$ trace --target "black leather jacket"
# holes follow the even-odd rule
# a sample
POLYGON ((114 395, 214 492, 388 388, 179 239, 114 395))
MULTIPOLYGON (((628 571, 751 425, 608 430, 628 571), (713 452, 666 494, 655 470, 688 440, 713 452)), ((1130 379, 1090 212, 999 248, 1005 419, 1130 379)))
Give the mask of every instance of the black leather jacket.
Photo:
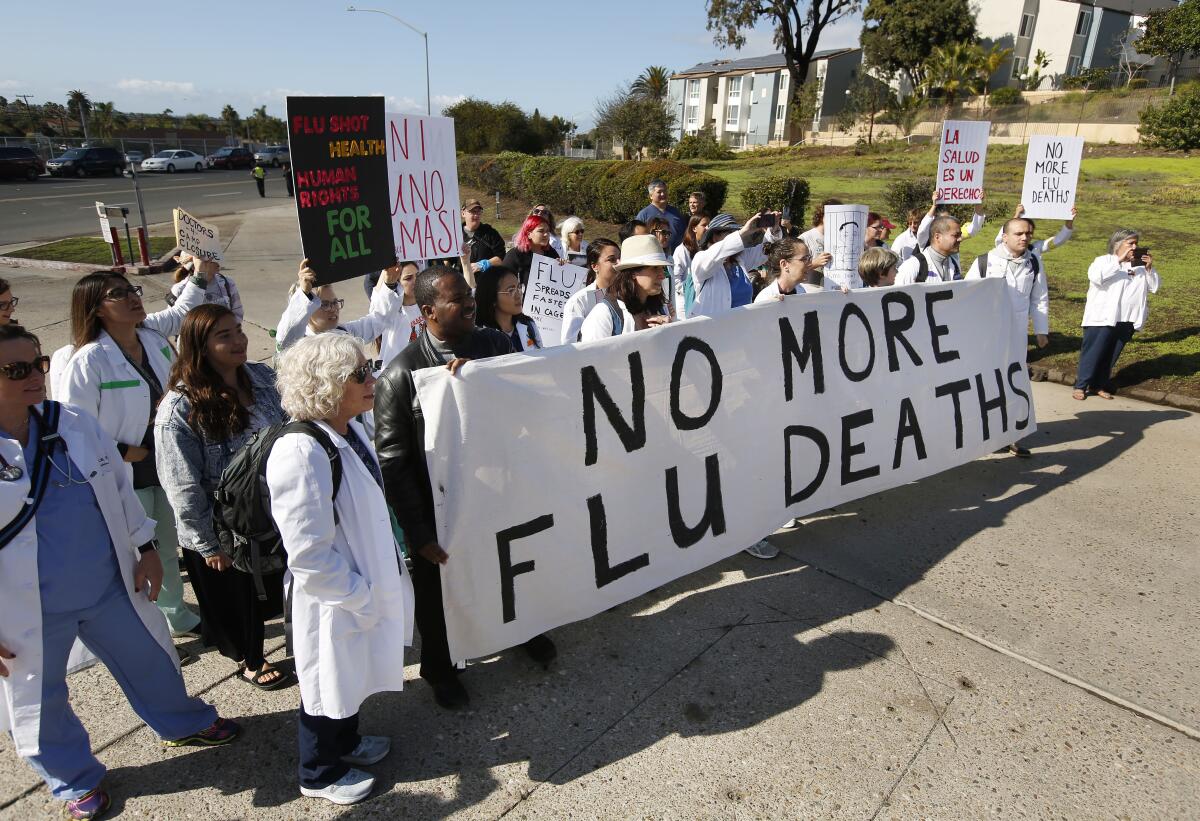
MULTIPOLYGON (((415 554, 420 547, 437 540, 433 500, 424 452, 424 430, 423 415, 412 374, 418 370, 445 365, 443 358, 434 348, 427 334, 423 332, 396 356, 380 375, 375 390, 374 414, 376 430, 375 439, 387 500, 404 532, 410 554, 415 554)), ((476 328, 465 343, 453 348, 457 357, 480 359, 513 352, 509 338, 501 332, 490 328, 476 328)))

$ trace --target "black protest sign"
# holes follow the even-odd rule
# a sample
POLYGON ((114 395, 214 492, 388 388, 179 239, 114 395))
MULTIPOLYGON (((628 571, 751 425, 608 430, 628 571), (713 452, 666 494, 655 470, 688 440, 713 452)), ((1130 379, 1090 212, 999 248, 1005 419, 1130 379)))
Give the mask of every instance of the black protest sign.
POLYGON ((295 179, 295 196, 303 250, 320 285, 335 282, 389 267, 396 259, 390 216, 384 99, 380 97, 287 97, 287 113, 292 169, 295 179))

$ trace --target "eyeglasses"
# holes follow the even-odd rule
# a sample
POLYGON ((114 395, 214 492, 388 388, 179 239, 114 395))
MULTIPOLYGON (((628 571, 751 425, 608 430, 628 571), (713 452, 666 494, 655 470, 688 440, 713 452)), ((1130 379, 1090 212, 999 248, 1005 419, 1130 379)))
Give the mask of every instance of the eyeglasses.
POLYGON ((5 301, 0 301, 0 310, 14 309, 18 304, 20 298, 14 297, 10 299, 5 301))
POLYGON ((506 295, 512 298, 517 298, 521 296, 523 292, 523 287, 518 284, 506 289, 500 290, 498 293, 506 295))
POLYGON ((344 307, 345 301, 344 299, 337 299, 333 300, 321 300, 320 306, 322 310, 330 311, 344 307))
POLYGON ((140 298, 143 294, 143 290, 142 286, 133 285, 135 286, 118 286, 106 292, 103 298, 107 301, 118 301, 123 300, 132 295, 140 298))
POLYGON ((668 235, 671 233, 669 229, 663 229, 653 229, 651 233, 660 236, 668 235))
POLYGON ((0 367, 0 373, 5 374, 11 381, 20 381, 29 377, 35 369, 45 376, 50 368, 50 358, 46 356, 41 356, 29 362, 14 362, 0 367))
POLYGON ((359 384, 364 384, 373 373, 372 363, 366 362, 351 371, 347 378, 359 384))

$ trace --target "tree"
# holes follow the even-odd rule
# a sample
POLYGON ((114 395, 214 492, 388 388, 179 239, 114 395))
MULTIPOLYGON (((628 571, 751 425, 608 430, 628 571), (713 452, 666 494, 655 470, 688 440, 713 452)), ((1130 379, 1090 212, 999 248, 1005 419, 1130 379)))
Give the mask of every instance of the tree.
POLYGON ((636 95, 650 98, 661 101, 666 99, 668 93, 670 70, 663 66, 650 66, 634 80, 631 86, 631 92, 636 95))
POLYGON ((836 117, 838 128, 843 131, 850 131, 860 118, 866 118, 867 141, 868 145, 873 144, 873 135, 876 119, 882 109, 886 108, 894 94, 889 86, 877 78, 865 73, 860 73, 851 84, 847 92, 846 104, 836 117))
POLYGON ((1013 50, 994 46, 986 52, 978 43, 954 43, 934 50, 926 64, 924 90, 927 96, 941 95, 948 112, 960 96, 983 94, 986 88, 988 80, 1011 56, 1013 50))
POLYGON ((715 31, 714 42, 718 47, 739 49, 746 44, 745 31, 764 21, 774 26, 773 43, 782 51, 792 80, 791 87, 798 90, 806 81, 813 56, 817 51, 821 35, 828 26, 861 9, 861 0, 708 0, 707 21, 706 26, 709 31, 715 31))
POLYGON ((1200 0, 1185 0, 1172 9, 1151 11, 1142 24, 1142 35, 1136 42, 1136 47, 1139 52, 1168 60, 1171 94, 1174 94, 1176 78, 1180 64, 1188 56, 1200 55, 1200 0))
POLYGON ((70 115, 66 108, 59 104, 51 102, 42 106, 43 115, 48 122, 55 121, 59 127, 59 135, 63 137, 68 137, 68 128, 67 117, 70 115))
POLYGON ((84 138, 88 139, 87 114, 91 112, 92 105, 88 96, 83 90, 73 90, 68 93, 68 110, 73 106, 80 120, 84 138))
POLYGON ((934 49, 955 43, 972 42, 976 39, 975 16, 968 0, 869 0, 863 14, 864 27, 860 38, 865 62, 890 74, 904 75, 913 89, 920 88, 925 82, 924 67, 934 49))
POLYGON ((893 124, 898 128, 903 136, 908 137, 912 132, 919 118, 925 100, 917 94, 912 94, 902 97, 892 94, 887 103, 881 121, 886 123, 893 124))
POLYGON ((529 117, 512 102, 493 103, 470 97, 444 109, 444 115, 453 118, 455 122, 457 150, 469 154, 487 154, 505 151, 516 151, 537 155, 560 146, 565 138, 575 130, 575 124, 556 115, 547 118, 537 110, 529 117))
POLYGON ((222 125, 231 137, 236 135, 240 129, 241 123, 241 119, 238 113, 232 105, 226 104, 223 108, 220 117, 222 125))
POLYGON ((1035 91, 1039 89, 1043 80, 1042 71, 1050 66, 1050 57, 1044 50, 1038 49, 1034 57, 1022 71, 1020 77, 1021 89, 1025 91, 1035 91))
POLYGON ((618 140, 629 149, 647 149, 652 154, 660 152, 670 147, 673 139, 672 131, 676 124, 676 118, 661 101, 637 95, 627 86, 619 89, 609 97, 598 101, 595 112, 596 132, 614 140, 618 140))
POLYGON ((116 113, 112 102, 98 102, 93 105, 92 128, 99 138, 108 138, 112 136, 114 130, 116 113))

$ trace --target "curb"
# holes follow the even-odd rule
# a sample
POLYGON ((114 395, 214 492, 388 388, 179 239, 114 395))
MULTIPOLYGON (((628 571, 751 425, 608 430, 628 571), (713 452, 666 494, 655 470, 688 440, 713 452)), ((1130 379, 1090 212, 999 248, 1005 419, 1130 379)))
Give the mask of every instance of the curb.
MULTIPOLYGON (((1200 413, 1200 398, 1162 391, 1137 387, 1122 389, 1120 396, 1154 404, 1165 405, 1187 411, 1200 413)), ((1075 371, 1066 371, 1056 368, 1048 368, 1033 365, 1029 367, 1032 382, 1053 382, 1073 386, 1077 375, 1075 371)))
MULTIPOLYGON (((11 267, 29 267, 86 273, 114 270, 114 266, 46 260, 4 256, 0 256, 0 264, 7 265, 11 267)), ((133 275, 147 275, 163 273, 171 262, 175 254, 179 253, 180 249, 177 245, 174 249, 156 259, 149 266, 135 265, 115 266, 120 270, 133 275)))

